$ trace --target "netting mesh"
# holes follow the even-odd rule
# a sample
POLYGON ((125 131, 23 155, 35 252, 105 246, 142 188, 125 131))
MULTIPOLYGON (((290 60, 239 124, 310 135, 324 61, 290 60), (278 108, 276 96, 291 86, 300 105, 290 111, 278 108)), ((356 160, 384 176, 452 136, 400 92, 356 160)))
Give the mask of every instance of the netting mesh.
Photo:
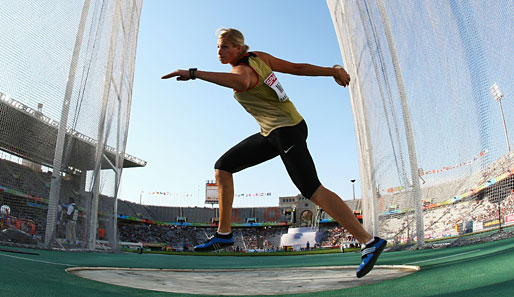
POLYGON ((327 0, 338 37, 345 66, 353 80, 349 88, 354 114, 360 158, 364 220, 366 229, 398 241, 406 241, 420 237, 420 244, 426 239, 442 237, 511 223, 514 215, 512 197, 514 165, 512 151, 507 137, 514 127, 514 52, 512 48, 514 41, 514 2, 506 0, 488 1, 387 1, 380 0, 351 1, 327 0), (501 94, 493 94, 491 87, 495 84, 501 94))
MULTIPOLYGON (((117 246, 116 222, 117 192, 123 166, 144 166, 145 162, 125 153, 129 119, 137 37, 142 0, 114 1, 99 0, 69 1, 22 1, 6 0, 0 7, 0 175, 0 204, 9 206, 11 212, 2 214, 2 229, 17 229, 29 234, 25 239, 26 243, 50 248, 69 247, 95 249, 98 239, 106 239, 113 248, 117 246), (107 232, 100 237, 97 231, 100 227, 107 232), (68 210, 73 201, 74 211, 68 210)), ((10 240, 13 236, 0 239, 10 240)))

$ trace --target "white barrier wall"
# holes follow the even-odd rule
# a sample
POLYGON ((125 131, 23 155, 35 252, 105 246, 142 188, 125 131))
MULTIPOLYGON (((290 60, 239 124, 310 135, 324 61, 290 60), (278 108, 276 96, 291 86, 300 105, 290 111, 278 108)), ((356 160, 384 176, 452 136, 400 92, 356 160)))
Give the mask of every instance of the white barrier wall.
POLYGON ((303 248, 307 247, 307 242, 309 242, 310 247, 314 247, 315 244, 320 242, 322 237, 322 232, 319 232, 317 228, 305 227, 301 227, 299 228, 289 228, 287 234, 283 234, 281 238, 280 247, 291 246, 296 249, 303 248))

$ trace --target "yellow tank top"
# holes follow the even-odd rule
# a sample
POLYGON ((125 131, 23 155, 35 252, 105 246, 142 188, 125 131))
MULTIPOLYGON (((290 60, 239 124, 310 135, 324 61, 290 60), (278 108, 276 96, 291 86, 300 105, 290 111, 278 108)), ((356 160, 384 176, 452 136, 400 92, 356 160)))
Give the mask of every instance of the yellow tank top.
POLYGON ((247 65, 258 75, 258 82, 247 90, 242 91, 234 90, 234 97, 256 120, 260 126, 262 135, 267 136, 275 129, 282 127, 293 126, 301 122, 303 119, 287 96, 281 85, 270 67, 253 53, 249 52, 237 63, 247 65))

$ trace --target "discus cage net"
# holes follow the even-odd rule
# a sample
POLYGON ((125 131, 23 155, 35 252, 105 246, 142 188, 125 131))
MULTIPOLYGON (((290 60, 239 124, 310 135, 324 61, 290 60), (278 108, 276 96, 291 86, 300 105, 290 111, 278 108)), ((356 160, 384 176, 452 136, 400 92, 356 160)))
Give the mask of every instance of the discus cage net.
MULTIPOLYGON (((418 241, 479 231, 514 223, 513 179, 514 165, 509 135, 514 128, 513 38, 514 3, 508 0, 478 1, 327 0, 339 41, 344 64, 353 80, 349 87, 354 115, 361 174, 362 209, 365 227, 372 232, 399 242, 418 241)), ((2 215, 1 225, 30 234, 26 239, 26 245, 60 249, 66 246, 65 209, 73 197, 79 211, 75 229, 78 243, 72 247, 93 250, 105 245, 114 250, 118 248, 117 215, 118 189, 123 168, 145 166, 144 161, 125 153, 129 119, 137 37, 142 0, 111 1, 103 0, 63 1, 5 0, 0 7, 0 203, 10 207, 9 219, 2 215), (105 238, 99 238, 98 229, 105 230, 105 238)))
MULTIPOLYGON (((75 1, 5 0, 0 8, 0 204, 9 206, 10 214, 2 214, 3 230, 22 230, 31 236, 17 240, 28 245, 46 248, 72 248, 90 250, 97 249, 100 242, 112 249, 117 249, 117 192, 123 168, 145 166, 144 161, 125 153, 130 111, 137 38, 142 0, 126 0, 122 1, 92 0, 75 1), (66 243, 66 224, 69 219, 75 220, 76 241, 66 243), (78 212, 76 217, 66 217, 67 207, 74 199, 78 212), (98 236, 98 229, 106 230, 102 234, 98 236)), ((12 234, 0 240, 12 239, 12 234)))
POLYGON ((349 87, 358 144, 364 224, 367 230, 398 242, 416 241, 419 246, 427 240, 489 229, 514 223, 514 201, 513 194, 514 154, 511 134, 514 130, 514 9, 514 2, 507 0, 485 1, 475 0, 417 1, 383 0, 327 0, 338 39, 345 67, 353 79, 349 87))

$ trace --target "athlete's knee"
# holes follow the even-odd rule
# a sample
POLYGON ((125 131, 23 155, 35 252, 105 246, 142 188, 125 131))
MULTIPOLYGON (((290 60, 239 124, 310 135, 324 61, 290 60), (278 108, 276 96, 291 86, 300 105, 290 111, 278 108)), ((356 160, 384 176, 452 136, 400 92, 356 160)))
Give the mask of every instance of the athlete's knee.
POLYGON ((214 166, 214 168, 216 171, 220 170, 229 172, 231 170, 227 169, 229 168, 229 163, 224 156, 221 156, 216 162, 214 166))
POLYGON ((305 197, 307 198, 314 203, 318 204, 319 198, 321 196, 322 196, 324 191, 327 191, 327 189, 323 187, 324 186, 320 184, 315 190, 310 197, 305 197))
POLYGON ((223 185, 226 182, 232 179, 232 173, 229 172, 221 169, 215 169, 215 176, 216 180, 219 185, 223 185))
POLYGON ((214 166, 214 168, 217 172, 219 170, 224 171, 230 173, 235 173, 234 166, 233 158, 228 157, 227 154, 224 154, 217 160, 214 166))
POLYGON ((314 202, 313 200, 320 191, 321 193, 323 186, 318 182, 305 186, 301 188, 300 187, 300 191, 304 197, 314 202))

